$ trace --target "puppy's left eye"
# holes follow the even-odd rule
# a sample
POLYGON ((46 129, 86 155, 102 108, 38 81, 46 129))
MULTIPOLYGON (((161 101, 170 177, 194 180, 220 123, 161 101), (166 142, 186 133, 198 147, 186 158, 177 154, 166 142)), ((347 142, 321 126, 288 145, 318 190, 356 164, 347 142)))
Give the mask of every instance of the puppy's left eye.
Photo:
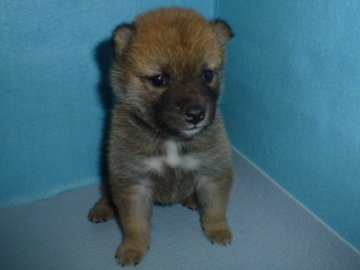
POLYGON ((214 76, 214 72, 213 71, 209 69, 205 69, 202 74, 202 77, 203 81, 207 82, 205 83, 209 83, 213 80, 214 76))

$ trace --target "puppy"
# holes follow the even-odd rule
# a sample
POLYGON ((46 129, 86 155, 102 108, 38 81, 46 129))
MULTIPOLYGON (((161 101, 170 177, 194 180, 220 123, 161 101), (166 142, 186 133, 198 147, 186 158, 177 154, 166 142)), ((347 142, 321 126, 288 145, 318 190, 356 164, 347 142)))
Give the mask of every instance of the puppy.
POLYGON ((151 217, 154 203, 169 204, 180 202, 193 209, 200 208, 203 230, 210 241, 224 245, 231 243, 232 234, 226 218, 226 211, 233 177, 231 161, 231 150, 217 105, 222 89, 224 57, 226 44, 234 36, 227 22, 220 20, 209 21, 190 9, 168 8, 153 11, 139 16, 134 23, 121 25, 115 31, 113 36, 115 57, 112 73, 112 83, 116 100, 113 110, 109 143, 109 192, 100 199, 89 213, 90 220, 94 222, 105 221, 115 216, 119 217, 123 232, 123 241, 116 255, 118 263, 122 265, 137 265, 148 251, 150 241, 151 217))

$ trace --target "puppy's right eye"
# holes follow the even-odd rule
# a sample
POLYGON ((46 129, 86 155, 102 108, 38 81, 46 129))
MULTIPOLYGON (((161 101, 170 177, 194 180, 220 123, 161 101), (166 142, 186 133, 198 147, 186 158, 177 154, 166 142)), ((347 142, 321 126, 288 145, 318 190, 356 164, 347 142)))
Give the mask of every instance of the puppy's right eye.
POLYGON ((149 79, 153 86, 157 87, 161 87, 167 85, 168 81, 168 76, 164 74, 158 74, 160 75, 156 75, 149 78, 149 79))

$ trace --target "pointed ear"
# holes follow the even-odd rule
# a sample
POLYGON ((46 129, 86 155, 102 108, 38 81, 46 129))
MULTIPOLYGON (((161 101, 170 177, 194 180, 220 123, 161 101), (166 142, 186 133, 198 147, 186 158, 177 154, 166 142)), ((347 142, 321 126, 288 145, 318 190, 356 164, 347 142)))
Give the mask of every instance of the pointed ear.
POLYGON ((227 44, 230 39, 234 37, 234 34, 231 28, 227 22, 223 20, 217 19, 210 21, 211 26, 214 32, 216 33, 222 44, 224 46, 227 44))
POLYGON ((121 56, 124 50, 127 46, 135 30, 135 25, 133 24, 122 24, 115 29, 113 33, 113 40, 114 50, 115 56, 121 56))

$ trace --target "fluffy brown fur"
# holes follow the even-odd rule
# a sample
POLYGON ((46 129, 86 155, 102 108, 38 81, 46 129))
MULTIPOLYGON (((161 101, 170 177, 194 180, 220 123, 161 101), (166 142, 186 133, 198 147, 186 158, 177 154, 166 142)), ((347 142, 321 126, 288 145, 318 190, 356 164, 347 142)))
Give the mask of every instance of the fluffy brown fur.
POLYGON ((231 230, 226 219, 226 212, 232 180, 231 151, 217 103, 221 91, 224 57, 226 44, 233 35, 229 26, 222 20, 209 21, 190 9, 171 8, 153 11, 139 16, 134 23, 121 25, 114 32, 115 61, 112 74, 112 83, 116 98, 116 104, 113 110, 109 143, 109 196, 104 195, 89 213, 89 217, 93 222, 105 221, 115 216, 119 217, 123 231, 123 241, 117 253, 117 261, 123 265, 130 265, 139 263, 146 253, 150 244, 151 215, 154 203, 169 204, 180 202, 194 209, 200 207, 204 231, 210 241, 225 245, 230 243, 232 238, 231 230))

